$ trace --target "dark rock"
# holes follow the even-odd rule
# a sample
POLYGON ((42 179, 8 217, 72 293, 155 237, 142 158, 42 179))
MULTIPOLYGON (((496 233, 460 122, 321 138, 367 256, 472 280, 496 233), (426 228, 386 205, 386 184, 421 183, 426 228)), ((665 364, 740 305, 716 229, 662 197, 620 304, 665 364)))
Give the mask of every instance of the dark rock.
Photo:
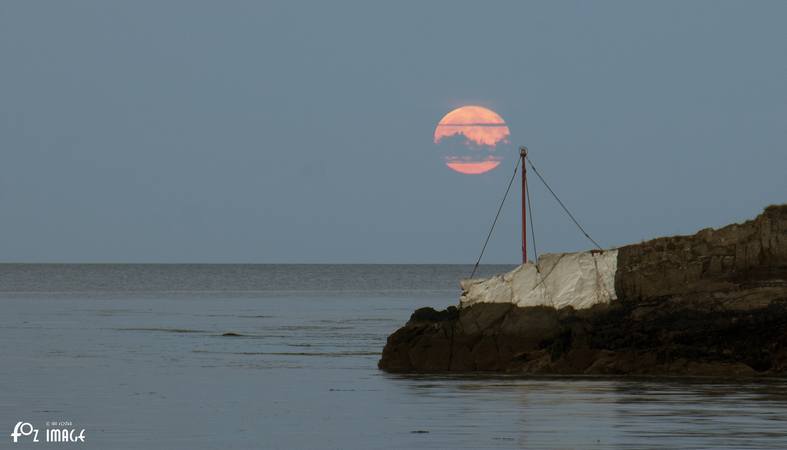
POLYGON ((568 374, 724 376, 787 375, 787 205, 769 207, 756 219, 716 230, 705 229, 692 236, 669 237, 619 248, 616 281, 617 301, 583 310, 536 307, 522 308, 509 304, 482 303, 461 309, 452 307, 445 311, 423 308, 416 311, 407 324, 389 337, 379 364, 380 369, 392 372, 466 372, 489 371, 534 374, 568 374))
POLYGON ((428 322, 436 322, 454 319, 458 317, 458 308, 451 306, 446 309, 447 310, 437 311, 430 307, 425 307, 417 309, 411 316, 409 323, 428 322))

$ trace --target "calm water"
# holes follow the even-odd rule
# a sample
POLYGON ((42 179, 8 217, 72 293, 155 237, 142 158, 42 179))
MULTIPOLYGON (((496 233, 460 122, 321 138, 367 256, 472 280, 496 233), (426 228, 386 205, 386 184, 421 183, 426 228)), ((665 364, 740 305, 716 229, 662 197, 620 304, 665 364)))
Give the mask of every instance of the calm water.
MULTIPOLYGON (((394 376, 377 371, 376 364, 387 335, 406 321, 413 309, 426 305, 443 307, 457 302, 457 281, 470 270, 465 266, 85 265, 0 265, 0 435, 0 448, 91 448, 95 449, 310 448, 708 448, 787 448, 787 382, 781 380, 730 382, 708 380, 394 376), (18 420, 43 428, 52 421, 69 421, 86 430, 87 444, 31 444, 28 437, 13 445, 9 436, 18 420)), ((499 272, 509 267, 486 267, 485 272, 499 272)))

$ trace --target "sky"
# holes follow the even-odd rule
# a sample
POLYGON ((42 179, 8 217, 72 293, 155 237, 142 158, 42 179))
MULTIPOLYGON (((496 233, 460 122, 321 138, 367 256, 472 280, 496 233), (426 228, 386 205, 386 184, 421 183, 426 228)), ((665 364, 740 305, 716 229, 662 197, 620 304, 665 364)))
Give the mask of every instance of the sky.
MULTIPOLYGON (((767 205, 787 200, 787 1, 537 2, 432 1, 428 2, 98 1, 0 2, 0 262, 372 263, 474 263, 514 167, 518 145, 527 145, 534 164, 595 240, 606 248, 751 219, 767 205), (448 111, 470 103, 495 110, 508 124, 511 144, 498 168, 482 175, 463 175, 446 168, 432 140, 436 124, 448 111)), ((577 251, 592 248, 534 177, 530 180, 538 252, 577 251)), ((519 191, 513 190, 483 260, 490 263, 516 263, 520 257, 519 191)))

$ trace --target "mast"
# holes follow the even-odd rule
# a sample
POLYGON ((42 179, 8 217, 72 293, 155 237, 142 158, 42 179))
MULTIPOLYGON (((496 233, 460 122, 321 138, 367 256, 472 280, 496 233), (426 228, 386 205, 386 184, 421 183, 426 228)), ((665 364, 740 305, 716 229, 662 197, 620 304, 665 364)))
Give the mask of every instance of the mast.
POLYGON ((520 146, 521 170, 522 170, 521 199, 522 229, 522 263, 524 264, 528 262, 527 253, 527 239, 526 235, 527 227, 526 205, 527 195, 526 188, 527 190, 526 176, 527 178, 526 169, 526 160, 528 149, 524 146, 520 146))

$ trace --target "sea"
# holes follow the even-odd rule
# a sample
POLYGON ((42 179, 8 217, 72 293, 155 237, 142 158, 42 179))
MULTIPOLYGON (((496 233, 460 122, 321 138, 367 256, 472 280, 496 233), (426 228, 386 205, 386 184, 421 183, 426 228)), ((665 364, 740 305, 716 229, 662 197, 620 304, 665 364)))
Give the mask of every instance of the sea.
MULTIPOLYGON (((0 277, 0 448, 145 449, 442 449, 787 449, 787 381, 780 379, 708 379, 593 377, 532 377, 492 375, 392 375, 376 369, 387 336, 406 322, 414 309, 424 306, 442 308, 458 303, 458 280, 470 274, 470 265, 381 265, 1 264, 0 277), (52 429, 63 429, 78 442, 45 442, 52 429)), ((507 271, 510 266, 481 266, 481 275, 507 271)))

